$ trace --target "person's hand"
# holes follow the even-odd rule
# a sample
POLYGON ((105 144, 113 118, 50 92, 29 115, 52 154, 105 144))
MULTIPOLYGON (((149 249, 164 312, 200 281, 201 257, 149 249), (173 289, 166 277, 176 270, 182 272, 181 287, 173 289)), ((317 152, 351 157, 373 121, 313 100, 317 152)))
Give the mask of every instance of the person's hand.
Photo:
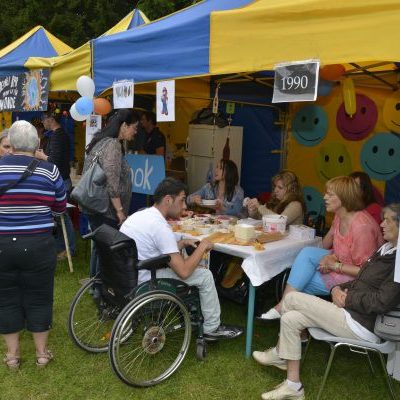
POLYGON ((216 203, 215 208, 217 210, 219 210, 223 208, 223 201, 220 199, 216 199, 216 203))
POLYGON ((190 246, 196 248, 197 248, 199 242, 198 239, 184 239, 184 244, 183 242, 184 247, 190 246))
POLYGON ((250 212, 254 212, 258 210, 259 204, 258 199, 256 198, 252 199, 250 199, 247 203, 247 207, 249 211, 250 212))
POLYGON ((320 260, 320 261, 318 269, 322 274, 328 273, 333 270, 335 270, 335 264, 338 260, 335 254, 329 254, 325 256, 320 260))
POLYGON ((120 211, 117 211, 118 225, 122 225, 122 224, 127 218, 125 214, 122 210, 118 210, 120 211))
POLYGON ((193 216, 194 212, 190 210, 185 210, 183 211, 181 216, 183 217, 187 217, 191 218, 193 216))
POLYGON ((345 307, 345 303, 347 295, 347 289, 343 290, 341 290, 339 286, 337 286, 332 289, 331 294, 332 300, 334 304, 338 307, 343 308, 345 307))
POLYGON ((37 149, 35 152, 35 158, 36 158, 40 160, 45 160, 46 162, 47 158, 47 157, 43 150, 44 149, 37 149))
POLYGON ((202 200, 200 195, 193 195, 191 199, 192 203, 194 203, 198 205, 200 205, 202 200))
POLYGON ((202 248, 203 252, 207 252, 213 249, 213 243, 207 240, 208 239, 203 239, 198 246, 202 248))

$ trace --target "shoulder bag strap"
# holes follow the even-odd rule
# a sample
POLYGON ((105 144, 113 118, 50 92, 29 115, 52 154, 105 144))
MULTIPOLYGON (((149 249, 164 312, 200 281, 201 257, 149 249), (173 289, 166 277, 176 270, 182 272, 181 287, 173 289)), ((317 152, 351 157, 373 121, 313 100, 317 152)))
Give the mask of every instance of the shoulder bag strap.
POLYGON ((38 159, 33 159, 31 162, 17 181, 12 182, 1 188, 0 189, 0 196, 1 196, 10 189, 16 186, 28 177, 31 176, 40 162, 38 159))

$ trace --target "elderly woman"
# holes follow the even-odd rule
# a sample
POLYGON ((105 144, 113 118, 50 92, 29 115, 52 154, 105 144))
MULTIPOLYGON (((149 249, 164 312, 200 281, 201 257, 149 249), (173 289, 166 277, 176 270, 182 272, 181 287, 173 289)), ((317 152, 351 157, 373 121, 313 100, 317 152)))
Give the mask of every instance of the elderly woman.
POLYGON ((0 158, 6 155, 11 153, 11 148, 8 137, 8 130, 6 129, 0 133, 0 158))
POLYGON ((66 196, 63 181, 56 166, 48 162, 35 160, 34 156, 39 144, 38 136, 35 128, 27 121, 17 121, 9 129, 9 139, 13 154, 0 158, 0 251, 1 255, 0 270, 0 333, 4 339, 8 349, 3 362, 11 369, 17 369, 20 363, 19 332, 25 328, 32 333, 36 351, 36 363, 38 367, 46 366, 53 357, 47 346, 48 335, 52 322, 52 316, 54 273, 56 264, 56 250, 52 230, 54 225, 52 213, 63 213, 66 207, 66 196), (24 172, 30 169, 30 173, 24 172))
POLYGON ((195 204, 203 206, 202 200, 216 200, 217 202, 216 206, 211 206, 211 208, 215 208, 217 214, 223 214, 235 216, 239 216, 242 208, 244 193, 242 188, 238 185, 239 179, 238 170, 236 164, 231 160, 223 160, 223 159, 218 162, 214 172, 214 181, 205 185, 197 191, 188 196, 188 204, 195 204))
POLYGON ((266 205, 260 205, 257 199, 250 199, 247 203, 248 212, 250 217, 260 219, 263 215, 274 214, 279 214, 287 217, 287 225, 294 224, 302 224, 304 219, 305 207, 302 191, 298 178, 293 172, 284 169, 272 178, 273 191, 271 199, 266 205))
POLYGON ((277 347, 262 352, 258 351, 253 352, 254 359, 261 364, 267 366, 274 366, 287 372, 287 379, 273 390, 263 394, 261 399, 304 399, 304 390, 300 380, 301 338, 299 332, 309 327, 319 327, 336 336, 373 342, 378 342, 379 338, 373 333, 374 323, 377 315, 387 312, 400 303, 400 284, 394 281, 396 250, 399 232, 400 204, 392 204, 384 208, 383 213, 384 218, 381 224, 384 238, 387 242, 376 251, 374 255, 364 263, 357 277, 353 281, 334 286, 331 292, 333 303, 321 299, 307 294, 293 292, 288 294, 283 301, 279 341, 277 347))
MULTIPOLYGON (((99 154, 99 163, 104 171, 106 176, 106 185, 110 198, 110 203, 108 211, 104 214, 99 214, 87 213, 91 229, 95 229, 104 223, 117 228, 125 221, 130 205, 132 190, 131 169, 125 159, 122 146, 123 140, 132 140, 137 131, 139 118, 136 112, 129 109, 120 109, 111 117, 106 127, 94 135, 86 150, 87 155, 84 165, 84 172, 91 166, 96 155, 99 154)), ((98 263, 95 245, 94 244, 91 261, 91 276, 95 275, 98 269, 98 263)))
MULTIPOLYGON (((314 247, 306 247, 297 256, 292 267, 283 296, 294 290, 316 295, 328 295, 333 286, 352 280, 357 275, 361 265, 366 261, 383 242, 382 235, 378 225, 371 215, 365 211, 360 188, 354 179, 350 177, 344 176, 331 179, 326 184, 326 192, 324 197, 327 211, 335 214, 331 228, 323 240, 323 249, 314 247)), ((268 320, 280 318, 281 302, 259 317, 268 320)))

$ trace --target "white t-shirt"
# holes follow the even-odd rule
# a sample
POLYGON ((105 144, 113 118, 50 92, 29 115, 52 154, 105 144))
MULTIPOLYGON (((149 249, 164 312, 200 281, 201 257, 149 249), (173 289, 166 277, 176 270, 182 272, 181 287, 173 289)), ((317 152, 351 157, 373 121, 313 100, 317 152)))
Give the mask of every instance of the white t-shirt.
MULTIPOLYGON (((138 252, 138 260, 144 260, 159 256, 163 254, 168 254, 179 253, 178 245, 174 234, 170 226, 164 217, 156 207, 151 207, 133 214, 121 225, 120 231, 129 237, 135 240, 138 252)), ((150 279, 151 275, 150 271, 142 270, 139 273, 139 284, 150 279)))

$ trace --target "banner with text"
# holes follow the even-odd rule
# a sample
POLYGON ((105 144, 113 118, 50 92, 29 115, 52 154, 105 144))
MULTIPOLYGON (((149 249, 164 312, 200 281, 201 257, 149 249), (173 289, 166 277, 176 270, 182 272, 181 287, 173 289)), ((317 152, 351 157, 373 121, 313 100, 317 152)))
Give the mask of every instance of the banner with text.
POLYGON ((132 192, 153 195, 157 186, 165 177, 165 162, 163 156, 131 154, 124 156, 132 170, 132 192))
POLYGON ((49 84, 49 70, 34 70, 22 74, 0 77, 0 111, 47 111, 49 84))

